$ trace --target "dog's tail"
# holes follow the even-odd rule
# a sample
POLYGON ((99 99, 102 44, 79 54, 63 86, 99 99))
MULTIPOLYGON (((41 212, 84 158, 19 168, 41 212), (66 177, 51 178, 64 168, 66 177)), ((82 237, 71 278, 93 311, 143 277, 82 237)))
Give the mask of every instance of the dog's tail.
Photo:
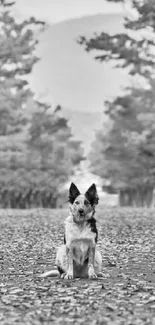
POLYGON ((49 276, 53 277, 58 277, 60 274, 58 270, 56 268, 54 271, 54 269, 50 271, 48 271, 38 276, 41 278, 51 277, 49 276))

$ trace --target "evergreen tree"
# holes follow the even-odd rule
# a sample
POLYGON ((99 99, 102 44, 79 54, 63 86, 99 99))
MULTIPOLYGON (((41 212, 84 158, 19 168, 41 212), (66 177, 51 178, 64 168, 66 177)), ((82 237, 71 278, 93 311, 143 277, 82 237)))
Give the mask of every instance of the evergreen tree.
POLYGON ((106 102, 106 113, 109 119, 104 125, 102 130, 98 133, 91 152, 90 157, 92 170, 104 179, 109 180, 109 184, 106 188, 106 190, 120 192, 120 205, 151 205, 155 180, 154 176, 155 168, 155 120, 154 91, 155 87, 154 74, 155 57, 154 52, 155 40, 153 36, 155 29, 155 2, 151 0, 131 0, 132 5, 137 14, 130 18, 126 18, 124 24, 125 32, 120 34, 110 35, 104 32, 88 40, 84 37, 80 37, 80 44, 84 44, 86 51, 99 50, 100 54, 96 56, 96 59, 102 61, 112 59, 119 62, 115 64, 124 68, 128 67, 130 74, 145 78, 147 88, 133 87, 126 89, 125 95, 117 97, 113 102, 106 102), (106 126, 106 133, 104 129, 106 126))
MULTIPOLYGON (((155 30, 155 4, 154 0, 130 0, 131 8, 131 13, 130 17, 126 16, 124 22, 125 31, 126 32, 112 35, 110 35, 104 32, 90 39, 86 39, 83 35, 79 40, 79 43, 84 45, 87 51, 96 50, 100 51, 100 54, 95 57, 98 60, 102 61, 106 60, 107 61, 112 59, 118 61, 117 64, 123 68, 128 67, 131 75, 135 75, 138 74, 145 77, 149 79, 150 78, 150 74, 154 72, 155 62, 154 50, 155 42, 154 34, 155 30)), ((113 2, 127 2, 124 0, 106 0, 113 2)))
POLYGON ((117 98, 114 102, 108 103, 106 113, 109 117, 108 121, 104 122, 103 128, 97 135, 90 154, 91 165, 92 171, 100 176, 105 180, 109 180, 109 184, 103 188, 111 192, 115 191, 120 193, 120 201, 121 205, 150 205, 152 201, 153 190, 155 181, 155 113, 154 94, 149 90, 144 91, 142 90, 133 88, 132 93, 117 98))
POLYGON ((28 83, 27 77, 32 71, 33 67, 38 60, 35 54, 37 42, 35 36, 34 27, 39 28, 43 23, 33 18, 18 23, 11 13, 12 2, 1 0, 0 15, 0 23, 1 27, 0 36, 0 206, 5 208, 9 207, 14 208, 25 208, 42 206, 45 207, 55 207, 58 193, 70 175, 83 158, 83 152, 79 142, 73 140, 70 128, 68 126, 68 120, 58 115, 62 107, 58 107, 51 114, 51 108, 44 103, 40 103, 34 100, 33 95, 28 83))

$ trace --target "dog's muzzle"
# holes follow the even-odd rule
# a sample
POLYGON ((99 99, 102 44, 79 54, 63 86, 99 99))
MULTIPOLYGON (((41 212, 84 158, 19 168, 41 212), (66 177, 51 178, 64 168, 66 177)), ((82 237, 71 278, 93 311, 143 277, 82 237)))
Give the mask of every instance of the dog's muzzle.
POLYGON ((79 209, 78 211, 80 216, 84 216, 84 210, 83 209, 79 209))

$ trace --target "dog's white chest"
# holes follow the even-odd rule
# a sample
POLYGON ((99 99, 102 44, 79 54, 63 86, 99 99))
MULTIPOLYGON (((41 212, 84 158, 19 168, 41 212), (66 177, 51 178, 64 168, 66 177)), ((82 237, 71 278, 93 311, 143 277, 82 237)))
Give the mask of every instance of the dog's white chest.
POLYGON ((79 226, 73 222, 69 220, 68 222, 66 219, 66 225, 65 229, 66 241, 67 246, 68 246, 74 242, 76 241, 83 242, 90 242, 95 243, 95 233, 92 232, 90 227, 88 226, 90 225, 79 226))
POLYGON ((90 227, 88 226, 90 225, 80 226, 69 220, 66 220, 66 226, 65 231, 66 243, 67 247, 72 248, 73 254, 73 259, 79 264, 83 264, 85 259, 88 257, 88 252, 91 245, 92 247, 92 244, 95 244, 95 233, 92 232, 90 227))

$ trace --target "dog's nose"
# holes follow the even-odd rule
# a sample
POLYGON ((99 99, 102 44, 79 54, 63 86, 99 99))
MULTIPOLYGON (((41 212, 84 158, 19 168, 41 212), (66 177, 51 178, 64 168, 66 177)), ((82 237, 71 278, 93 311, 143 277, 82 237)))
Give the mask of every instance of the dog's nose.
POLYGON ((79 209, 79 213, 82 214, 84 213, 84 210, 83 209, 79 209))

